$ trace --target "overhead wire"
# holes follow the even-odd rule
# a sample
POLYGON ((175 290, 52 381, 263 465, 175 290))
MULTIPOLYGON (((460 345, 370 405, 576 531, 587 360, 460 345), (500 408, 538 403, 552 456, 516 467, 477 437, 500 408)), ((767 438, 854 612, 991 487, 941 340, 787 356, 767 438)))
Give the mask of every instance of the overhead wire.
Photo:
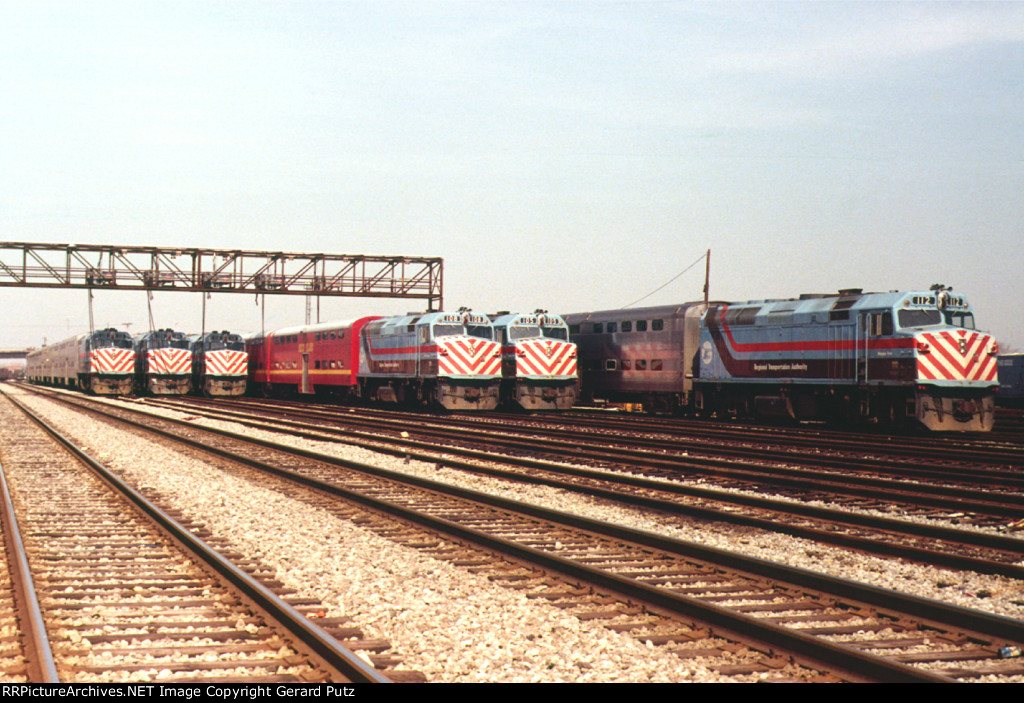
POLYGON ((642 301, 658 292, 666 287, 690 270, 708 256, 707 252, 699 257, 691 264, 681 271, 668 281, 654 290, 640 298, 628 304, 623 306, 623 308, 628 308, 642 301))

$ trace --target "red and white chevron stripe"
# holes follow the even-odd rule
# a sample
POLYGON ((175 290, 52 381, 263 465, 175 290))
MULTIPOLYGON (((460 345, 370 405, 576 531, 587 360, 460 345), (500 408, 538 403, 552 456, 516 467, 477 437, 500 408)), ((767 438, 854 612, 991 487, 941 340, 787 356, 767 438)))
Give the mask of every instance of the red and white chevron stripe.
POLYGON ((499 377, 501 369, 501 351, 498 342, 471 337, 455 337, 437 341, 438 355, 438 375, 499 377))
POLYGON ((993 383, 997 382, 997 358, 995 353, 990 353, 996 350, 994 339, 989 335, 967 330, 956 330, 930 333, 923 333, 916 335, 918 377, 922 380, 951 380, 993 383))
POLYGON ((191 353, 188 349, 166 348, 148 350, 149 374, 191 374, 191 353))
POLYGON ((571 378, 577 376, 577 362, 576 345, 568 342, 547 339, 521 341, 516 343, 516 376, 523 376, 566 377, 571 378))
POLYGON ((134 372, 135 354, 133 350, 122 348, 109 347, 90 350, 90 371, 95 374, 130 374, 134 372))
POLYGON ((206 374, 216 376, 244 376, 247 372, 247 353, 242 351, 221 349, 223 350, 206 351, 205 355, 206 367, 206 374))

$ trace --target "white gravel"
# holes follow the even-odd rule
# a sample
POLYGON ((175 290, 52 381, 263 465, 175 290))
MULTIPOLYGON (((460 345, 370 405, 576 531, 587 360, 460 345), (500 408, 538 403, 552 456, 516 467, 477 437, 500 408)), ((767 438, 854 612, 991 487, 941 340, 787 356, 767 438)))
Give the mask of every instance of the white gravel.
MULTIPOLYGON (((281 581, 331 606, 332 615, 349 615, 368 637, 389 639, 408 668, 424 672, 431 681, 553 681, 608 682, 725 680, 703 668, 537 602, 412 549, 401 547, 326 513, 228 475, 201 462, 155 446, 43 400, 33 399, 29 403, 59 424, 72 429, 97 458, 121 469, 135 484, 152 487, 169 497, 183 513, 236 544, 239 549, 277 567, 281 581)), ((1016 618, 1024 617, 1024 584, 1016 580, 886 560, 760 530, 715 523, 680 525, 679 521, 545 487, 475 476, 427 463, 400 459, 335 443, 293 439, 292 444, 343 457, 637 528, 1016 618)), ((279 435, 201 419, 195 421, 280 441, 279 435)), ((183 413, 160 411, 180 418, 183 413)))
POLYGON ((421 671, 433 682, 653 682, 734 680, 602 627, 599 623, 581 621, 560 609, 525 597, 416 550, 399 546, 323 511, 235 477, 202 462, 152 444, 44 400, 29 398, 27 403, 82 442, 94 457, 120 471, 134 486, 160 491, 188 518, 203 523, 212 533, 233 543, 241 551, 278 570, 277 578, 303 595, 320 599, 328 608, 328 616, 348 615, 369 639, 389 639, 407 669, 421 671))

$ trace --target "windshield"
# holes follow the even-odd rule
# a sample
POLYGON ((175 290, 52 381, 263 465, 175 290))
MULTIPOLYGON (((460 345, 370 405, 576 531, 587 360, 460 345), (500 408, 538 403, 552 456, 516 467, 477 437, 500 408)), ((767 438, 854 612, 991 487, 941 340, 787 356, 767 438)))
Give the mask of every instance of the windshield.
POLYGON ((903 309, 898 312, 898 320, 900 328, 923 327, 938 325, 943 325, 975 330, 975 325, 973 313, 962 311, 940 311, 936 309, 903 309))
POLYGON ((541 331, 539 327, 533 326, 527 326, 517 325, 509 328, 509 340, 517 340, 537 337, 541 337, 541 331))
POLYGON ((542 330, 543 336, 551 339, 568 340, 568 330, 564 328, 554 328, 544 327, 542 330))
POLYGON ((493 328, 488 325, 467 325, 466 332, 469 336, 489 340, 493 340, 493 328))
POLYGON ((943 313, 946 324, 971 330, 975 329, 974 317, 972 313, 966 312, 947 312, 943 313))
POLYGON ((462 325, 448 324, 438 324, 434 326, 434 336, 438 337, 458 335, 465 334, 462 325))
POLYGON ((244 351, 244 345, 241 340, 213 340, 207 342, 205 349, 208 351, 220 350, 224 349, 240 351, 244 351))
POLYGON ((189 345, 188 341, 182 333, 163 334, 159 333, 148 338, 147 347, 150 349, 173 348, 184 349, 188 349, 189 345))
POLYGON ((90 349, 111 348, 132 348, 131 340, 124 336, 117 336, 115 337, 94 337, 90 342, 90 349))
POLYGON ((902 309, 898 311, 898 323, 901 328, 918 327, 922 327, 941 324, 942 320, 942 316, 939 310, 935 309, 902 309))

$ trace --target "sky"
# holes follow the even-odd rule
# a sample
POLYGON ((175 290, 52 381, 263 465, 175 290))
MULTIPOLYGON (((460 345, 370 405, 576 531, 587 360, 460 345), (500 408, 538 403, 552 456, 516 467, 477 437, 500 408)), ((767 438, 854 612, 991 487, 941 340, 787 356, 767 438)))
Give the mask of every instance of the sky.
MULTIPOLYGON (((677 303, 702 297, 704 262, 678 275, 711 249, 711 297, 726 300, 781 298, 846 289, 917 290, 942 282, 970 299, 980 327, 995 334, 1004 350, 1024 347, 1024 76, 1024 3, 752 2, 512 2, 0 1, 0 240, 14 241, 256 249, 443 258, 446 308, 567 312, 677 303)), ((0 288, 0 348, 51 343, 88 329, 87 292, 0 288)), ((247 331, 299 324, 306 318, 303 297, 268 297, 263 311, 251 295, 214 295, 206 302, 207 327, 247 331)), ((148 329, 146 293, 99 291, 94 300, 95 325, 148 329)), ((202 306, 200 294, 155 293, 151 305, 156 326, 199 332, 202 306)), ((321 320, 420 310, 421 301, 322 298, 321 320)))

